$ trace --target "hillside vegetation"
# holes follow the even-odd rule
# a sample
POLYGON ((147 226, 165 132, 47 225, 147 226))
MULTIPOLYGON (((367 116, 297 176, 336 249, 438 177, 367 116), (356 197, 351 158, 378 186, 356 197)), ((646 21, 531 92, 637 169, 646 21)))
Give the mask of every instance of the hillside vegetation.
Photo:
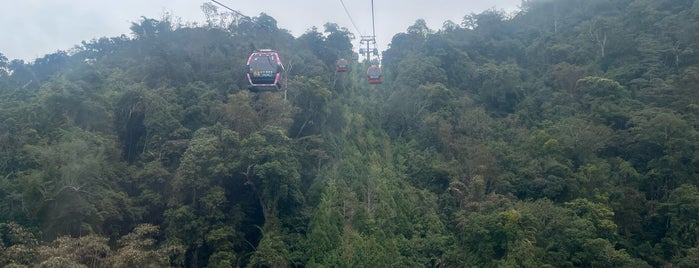
POLYGON ((395 34, 383 56, 384 84, 367 85, 366 62, 354 62, 347 73, 335 73, 334 60, 353 57, 352 32, 332 22, 295 38, 264 13, 251 19, 220 12, 212 5, 202 6, 208 21, 200 24, 179 24, 168 18, 143 18, 131 26, 132 35, 97 39, 27 62, 0 57, 0 267, 695 267, 699 256, 699 0, 528 0, 515 15, 494 10, 465 15, 462 22, 446 21, 441 29, 429 29, 420 18, 403 33, 395 34), (287 92, 248 92, 245 60, 255 49, 277 49, 288 72, 287 92))

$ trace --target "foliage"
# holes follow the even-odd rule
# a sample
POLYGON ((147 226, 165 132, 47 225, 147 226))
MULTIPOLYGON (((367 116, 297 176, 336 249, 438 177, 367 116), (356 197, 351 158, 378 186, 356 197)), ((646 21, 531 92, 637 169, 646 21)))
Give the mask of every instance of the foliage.
POLYGON ((391 47, 382 53, 383 85, 366 84, 366 63, 352 62, 348 73, 333 72, 336 59, 353 57, 352 31, 331 22, 295 37, 265 13, 252 18, 221 11, 213 4, 204 4, 205 24, 182 23, 170 17, 141 19, 131 24, 131 36, 103 37, 27 62, 0 57, 0 267, 417 267, 693 267, 699 258, 698 227, 699 117, 699 41, 699 5, 696 1, 602 0, 528 0, 512 15, 494 9, 464 16, 461 22, 446 21, 442 29, 430 29, 423 18, 391 38, 391 47), (286 70, 284 92, 248 92, 245 61, 251 52, 264 47, 279 51, 286 70))

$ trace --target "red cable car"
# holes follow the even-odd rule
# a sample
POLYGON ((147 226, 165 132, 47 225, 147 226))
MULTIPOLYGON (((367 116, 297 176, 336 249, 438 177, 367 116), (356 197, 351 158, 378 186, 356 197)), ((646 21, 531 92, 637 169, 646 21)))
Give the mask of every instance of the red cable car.
POLYGON ((369 84, 381 84, 382 82, 382 72, 380 67, 376 65, 371 65, 367 70, 367 76, 369 84))
POLYGON ((254 92, 265 91, 278 91, 282 89, 282 82, 284 70, 279 55, 276 51, 268 49, 262 49, 251 54, 248 59, 247 63, 248 69, 247 77, 249 82, 249 90, 254 92))
POLYGON ((349 63, 346 59, 342 58, 341 58, 336 61, 336 71, 339 72, 347 72, 349 67, 349 63))

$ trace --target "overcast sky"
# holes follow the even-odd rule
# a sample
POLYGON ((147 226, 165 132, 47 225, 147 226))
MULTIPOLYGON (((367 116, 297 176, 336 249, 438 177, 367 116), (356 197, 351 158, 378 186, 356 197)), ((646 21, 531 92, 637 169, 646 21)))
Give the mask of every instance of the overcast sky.
MULTIPOLYGON (((131 34, 129 28, 132 22, 138 22, 141 16, 159 19, 167 12, 185 22, 197 22, 203 25, 204 17, 200 6, 207 1, 198 0, 1 0, 4 4, 0 16, 0 53, 4 54, 9 60, 20 59, 27 61, 61 50, 67 50, 85 41, 103 37, 114 37, 123 34, 131 34)), ((280 28, 287 29, 296 37, 302 34, 308 29, 316 25, 322 32, 322 25, 332 21, 356 34, 371 34, 371 0, 342 0, 361 33, 357 32, 343 8, 340 0, 280 0, 254 1, 218 0, 248 16, 258 16, 262 11, 276 19, 280 28)), ((395 33, 403 32, 418 19, 425 19, 431 29, 438 30, 444 21, 449 20, 460 23, 464 15, 481 12, 491 8, 512 12, 518 9, 522 0, 374 0, 376 32, 379 49, 384 51, 395 33)))

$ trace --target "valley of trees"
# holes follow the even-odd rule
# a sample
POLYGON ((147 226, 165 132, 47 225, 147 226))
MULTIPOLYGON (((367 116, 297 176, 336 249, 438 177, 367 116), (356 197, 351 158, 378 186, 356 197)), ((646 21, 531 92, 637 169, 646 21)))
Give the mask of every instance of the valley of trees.
POLYGON ((366 62, 353 62, 348 73, 335 73, 334 64, 339 57, 352 58, 352 32, 332 22, 295 37, 264 13, 249 20, 204 4, 205 22, 181 24, 168 17, 133 22, 130 36, 103 37, 27 62, 0 57, 0 267, 696 267, 699 256, 699 0, 527 0, 514 15, 494 10, 465 15, 462 22, 446 21, 441 29, 430 29, 422 19, 395 36, 383 54, 384 84, 366 84, 366 62), (252 50, 270 47, 279 51, 288 73, 287 92, 248 92, 245 61, 252 50))

